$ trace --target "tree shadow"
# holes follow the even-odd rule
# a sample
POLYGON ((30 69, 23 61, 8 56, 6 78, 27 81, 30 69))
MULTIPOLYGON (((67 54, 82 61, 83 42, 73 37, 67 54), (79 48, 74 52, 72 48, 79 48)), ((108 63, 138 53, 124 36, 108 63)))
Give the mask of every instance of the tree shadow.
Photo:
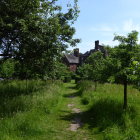
POLYGON ((30 103, 30 97, 32 96, 33 92, 35 92, 39 91, 42 86, 40 84, 40 87, 35 85, 36 84, 32 83, 31 82, 26 85, 25 86, 26 82, 27 81, 15 82, 10 81, 8 82, 3 81, 4 82, 0 82, 0 113, 0 118, 10 117, 14 116, 17 112, 22 112, 26 110, 27 108, 27 101, 29 105, 30 103))
POLYGON ((76 90, 76 92, 73 92, 68 94, 64 94, 63 97, 69 98, 73 98, 79 96, 81 96, 81 92, 79 90, 78 91, 76 86, 68 86, 67 88, 71 90, 76 90))
POLYGON ((81 96, 81 94, 78 90, 77 92, 75 92, 68 94, 64 94, 63 97, 69 98, 73 98, 79 96, 81 96))
POLYGON ((120 126, 118 127, 122 127, 124 126, 126 122, 126 118, 125 117, 127 113, 129 115, 129 119, 134 119, 136 115, 136 112, 134 108, 133 107, 129 107, 125 112, 122 107, 122 103, 115 101, 117 100, 106 99, 102 99, 98 101, 97 101, 86 111, 82 112, 78 114, 76 113, 71 113, 65 116, 61 116, 61 119, 68 120, 66 121, 71 121, 73 117, 74 118, 77 114, 81 119, 82 123, 87 126, 88 126, 89 129, 98 128, 99 133, 100 132, 104 130, 108 127, 115 125, 120 126))
POLYGON ((21 98, 16 99, 14 98, 10 99, 12 98, 7 99, 1 98, 0 101, 0 118, 11 117, 15 115, 16 115, 17 112, 21 112, 25 111, 26 105, 25 106, 25 101, 21 98))
POLYGON ((68 88, 70 89, 77 90, 76 86, 69 86, 68 88))
POLYGON ((39 88, 35 85, 34 85, 31 83, 30 83, 26 85, 26 83, 15 83, 17 84, 13 83, 7 82, 9 83, 0 83, 1 84, 0 89, 0 96, 4 98, 12 98, 23 95, 30 95, 34 92, 38 92, 37 91, 41 89, 39 88))

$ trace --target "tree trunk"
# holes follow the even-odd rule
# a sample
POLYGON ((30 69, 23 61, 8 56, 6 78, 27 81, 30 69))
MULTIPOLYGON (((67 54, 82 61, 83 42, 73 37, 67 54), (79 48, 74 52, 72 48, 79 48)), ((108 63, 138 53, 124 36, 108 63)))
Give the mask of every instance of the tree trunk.
POLYGON ((126 109, 127 107, 127 79, 124 83, 124 102, 123 109, 126 109))

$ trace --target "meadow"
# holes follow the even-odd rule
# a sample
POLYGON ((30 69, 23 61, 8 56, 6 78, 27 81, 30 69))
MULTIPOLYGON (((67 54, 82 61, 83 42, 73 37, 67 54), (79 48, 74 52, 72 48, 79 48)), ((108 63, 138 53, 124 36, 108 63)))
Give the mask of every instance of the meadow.
POLYGON ((0 140, 63 140, 77 140, 81 139, 94 140, 94 139, 101 140, 140 140, 140 98, 140 92, 131 85, 128 86, 128 106, 127 110, 123 110, 123 86, 118 84, 98 84, 96 91, 94 82, 90 81, 82 81, 76 84, 74 82, 68 83, 63 83, 60 81, 49 81, 31 80, 23 81, 16 80, 12 81, 0 81, 0 92, 1 96, 0 101, 0 140), (83 125, 74 132, 70 130, 70 126, 75 116, 79 117, 83 125), (78 114, 71 111, 73 108, 77 108, 81 110, 81 113, 78 114), (73 107, 69 107, 68 105, 72 105, 73 103, 73 107))
POLYGON ((123 86, 118 84, 98 84, 97 90, 95 92, 95 86, 93 82, 91 81, 80 81, 82 82, 78 83, 77 87, 79 90, 79 94, 81 97, 81 103, 87 106, 87 110, 82 114, 83 122, 88 125, 87 126, 87 130, 88 128, 92 133, 96 135, 100 135, 101 134, 103 136, 102 139, 107 140, 139 140, 140 138, 140 133, 139 135, 140 129, 140 92, 132 86, 130 84, 128 87, 128 106, 127 110, 123 110, 123 86))
POLYGON ((11 81, 7 82, 3 81, 0 82, 0 92, 1 96, 0 101, 0 140, 18 140, 27 139, 25 140, 32 139, 43 139, 44 135, 46 135, 47 134, 46 129, 47 121, 48 121, 47 117, 53 110, 57 105, 60 100, 59 98, 62 90, 61 82, 57 82, 53 83, 50 81, 51 82, 46 82, 38 80, 30 80, 24 81, 14 80, 16 81, 11 81))

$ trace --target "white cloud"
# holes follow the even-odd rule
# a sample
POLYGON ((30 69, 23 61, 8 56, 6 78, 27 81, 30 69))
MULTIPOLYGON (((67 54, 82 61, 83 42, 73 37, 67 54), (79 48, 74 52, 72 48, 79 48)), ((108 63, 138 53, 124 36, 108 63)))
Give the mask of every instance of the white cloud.
POLYGON ((115 24, 117 25, 106 25, 102 24, 96 27, 92 27, 88 30, 92 31, 101 32, 104 34, 107 33, 112 33, 113 34, 119 32, 131 32, 132 30, 136 30, 140 32, 140 24, 133 23, 135 22, 131 19, 127 19, 129 20, 126 20, 120 23, 120 25, 115 24))
POLYGON ((112 24, 108 25, 110 24, 106 25, 102 24, 96 27, 93 27, 88 30, 93 31, 99 34, 101 35, 99 36, 106 37, 114 37, 114 33, 117 34, 123 34, 125 35, 130 32, 134 30, 138 31, 139 33, 140 31, 140 24, 138 23, 136 24, 132 19, 128 19, 128 20, 123 21, 117 24, 111 25, 112 24))
POLYGON ((114 32, 118 30, 117 27, 113 27, 105 25, 101 25, 97 27, 93 27, 89 30, 93 31, 106 32, 114 32))
MULTIPOLYGON (((113 24, 107 23, 109 24, 101 24, 97 26, 90 28, 89 27, 90 35, 91 36, 92 36, 92 38, 90 37, 85 39, 83 37, 82 41, 83 39, 82 43, 78 44, 78 48, 79 47, 81 52, 85 52, 91 50, 89 49, 94 49, 95 43, 94 41, 97 39, 100 41, 100 44, 109 45, 113 47, 114 46, 118 45, 120 43, 117 41, 113 41, 114 35, 114 34, 121 35, 125 35, 125 36, 133 30, 135 30, 139 32, 140 32, 140 24, 133 21, 135 20, 131 19, 128 19, 126 20, 118 22, 120 23, 113 24)), ((140 39, 140 34, 139 37, 140 39)), ((140 44, 140 41, 139 42, 140 44)))
POLYGON ((123 31, 126 32, 131 32, 133 30, 140 31, 140 24, 135 24, 132 19, 128 19, 130 20, 124 21, 123 26, 123 31))

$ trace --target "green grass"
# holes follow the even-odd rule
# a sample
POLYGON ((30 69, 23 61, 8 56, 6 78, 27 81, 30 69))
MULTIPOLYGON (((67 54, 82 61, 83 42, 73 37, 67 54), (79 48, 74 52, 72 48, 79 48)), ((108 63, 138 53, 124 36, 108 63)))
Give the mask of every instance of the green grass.
POLYGON ((41 139, 46 138, 47 132, 46 130, 47 122, 49 118, 47 118, 53 111, 56 107, 61 99, 61 94, 63 87, 61 82, 55 82, 55 83, 39 81, 12 81, 7 83, 3 82, 0 83, 0 91, 1 96, 0 103, 0 139, 3 140, 16 140, 41 139))
POLYGON ((76 85, 73 80, 71 83, 63 83, 59 81, 54 82, 48 81, 49 82, 37 81, 30 80, 28 81, 20 81, 0 82, 0 92, 1 96, 0 101, 0 140, 80 140, 84 139, 91 140, 140 140, 140 96, 139 91, 135 89, 131 86, 128 87, 128 100, 129 106, 125 112, 122 107, 123 103, 123 86, 114 84, 99 84, 95 92, 94 83, 90 81, 82 81, 76 85), (75 132, 69 130, 71 122, 77 114, 72 112, 72 108, 81 108, 82 113, 78 114, 82 121, 83 126, 75 132), (69 109, 68 104, 74 104, 74 107, 70 108, 69 109))
POLYGON ((10 89, 13 96, 9 95, 11 92, 7 92, 6 96, 2 96, 5 97, 5 101, 2 103, 5 109, 1 108, 0 113, 2 114, 0 120, 0 139, 3 140, 77 140, 87 138, 92 139, 92 135, 89 134, 88 130, 80 128, 77 132, 72 132, 69 130, 70 124, 75 116, 75 115, 68 106, 68 104, 73 103, 76 105, 73 107, 84 109, 84 106, 80 103, 81 97, 76 95, 78 91, 75 87, 75 83, 66 83, 64 84, 60 82, 50 83, 42 83, 42 81, 28 81, 28 84, 30 84, 33 86, 27 86, 36 88, 35 92, 34 89, 31 93, 21 90, 25 92, 20 92, 21 91, 18 87, 25 89, 21 85, 26 81, 13 81, 10 83, 0 83, 1 84, 5 84, 5 89, 2 85, 3 90, 7 91, 7 86, 12 88, 10 89), (69 98, 69 96, 75 96, 75 98, 69 98), (16 88, 19 92, 16 91, 16 95, 14 92, 16 88), (34 86, 38 82, 38 87, 34 86), (14 84, 15 87, 10 86, 14 84), (18 86, 20 82, 21 86, 18 86))
POLYGON ((87 106, 87 110, 82 114, 83 121, 89 130, 96 135, 97 134, 101 134, 103 135, 103 139, 108 140, 139 140, 140 138, 140 133, 139 135, 140 129, 140 92, 131 86, 128 87, 128 108, 125 112, 123 109, 123 87, 122 85, 112 84, 99 84, 97 89, 95 92, 94 87, 94 83, 90 81, 81 81, 77 86, 81 95, 81 102, 87 106), (85 119, 88 118, 87 120, 85 119))

